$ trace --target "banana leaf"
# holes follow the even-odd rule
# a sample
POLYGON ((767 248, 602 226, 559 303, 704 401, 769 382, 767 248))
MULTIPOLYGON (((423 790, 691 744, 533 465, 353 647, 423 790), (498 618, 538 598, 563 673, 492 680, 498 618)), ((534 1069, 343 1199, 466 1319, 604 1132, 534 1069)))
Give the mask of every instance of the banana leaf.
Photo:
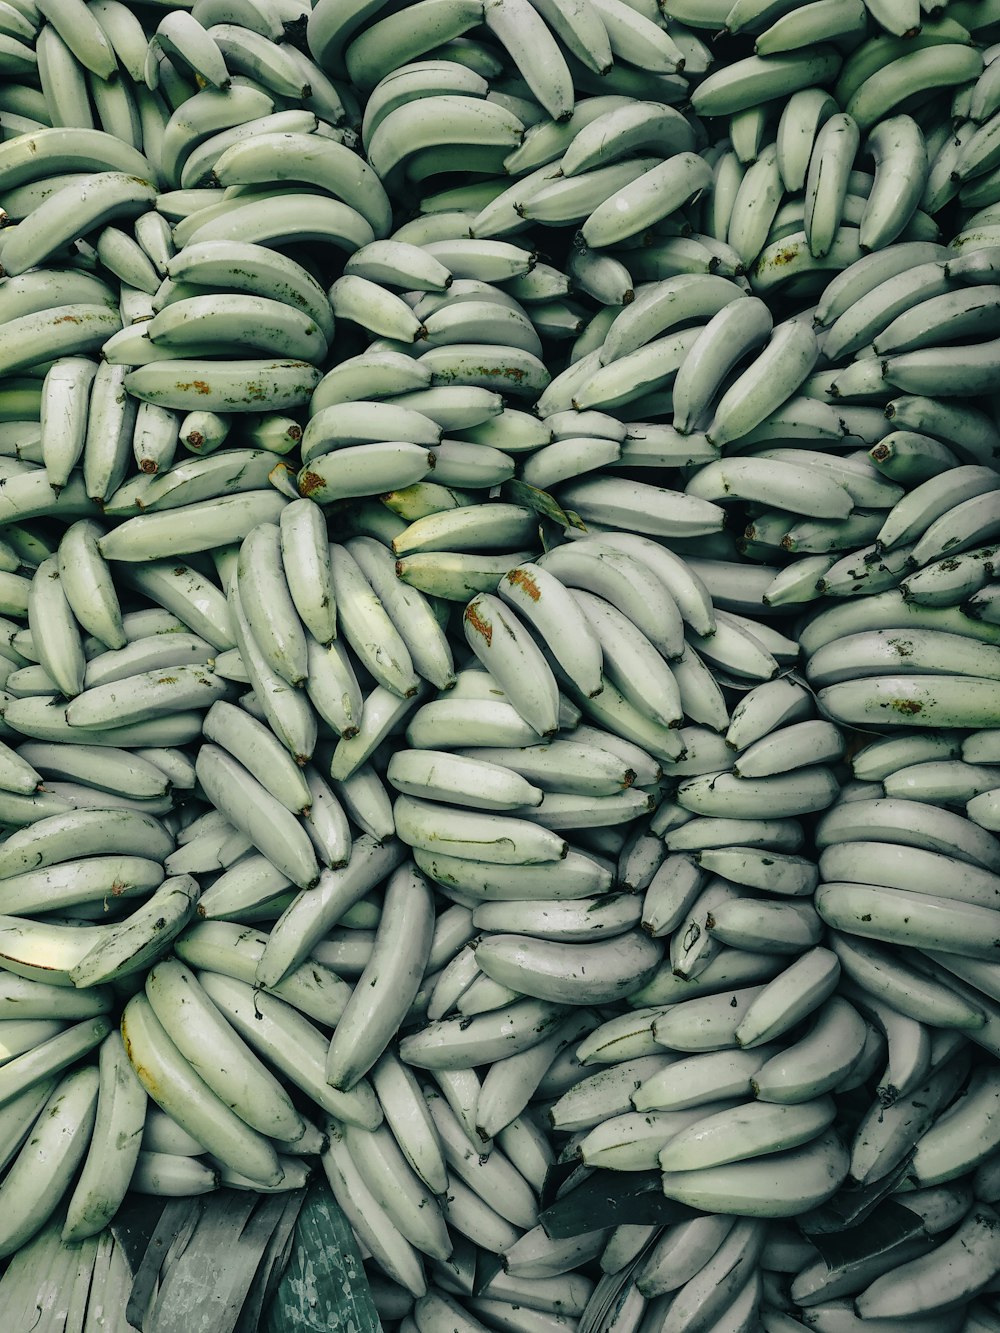
POLYGON ((819 1244, 813 1237, 823 1234, 840 1232, 855 1226, 864 1221, 876 1210, 906 1175, 909 1167, 909 1156, 883 1178, 867 1186, 846 1185, 824 1204, 804 1214, 796 1220, 802 1232, 815 1244, 819 1244))
POLYGON ((831 1270, 841 1272, 863 1263, 880 1253, 888 1252, 916 1238, 926 1238, 929 1249, 934 1243, 925 1231, 922 1218, 897 1200, 889 1198, 880 1202, 877 1207, 866 1215, 863 1223, 835 1232, 810 1234, 809 1239, 831 1270))
POLYGON ((560 1240, 595 1230, 595 1222, 602 1227, 612 1227, 623 1224, 650 1225, 675 1223, 701 1215, 698 1211, 663 1196, 660 1171, 624 1172, 598 1168, 574 1188, 562 1194, 539 1214, 539 1221, 549 1238, 560 1240))
POLYGON ((311 1186, 298 1218, 291 1256, 260 1329, 262 1333, 381 1333, 382 1326, 374 1305, 354 1234, 327 1185, 324 1180, 311 1186))

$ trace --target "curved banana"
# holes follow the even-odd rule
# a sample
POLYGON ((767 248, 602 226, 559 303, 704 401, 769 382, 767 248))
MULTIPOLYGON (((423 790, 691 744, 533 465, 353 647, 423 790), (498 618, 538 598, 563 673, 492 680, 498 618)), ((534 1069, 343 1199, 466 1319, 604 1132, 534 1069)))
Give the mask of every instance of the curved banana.
POLYGON ((68 1203, 62 1234, 63 1243, 69 1243, 96 1234, 109 1222, 124 1200, 141 1146, 147 1107, 146 1095, 129 1062, 119 1032, 110 1032, 102 1044, 98 1058, 99 1081, 94 1131, 78 1181, 68 1203))
POLYGON ((67 185, 37 206, 3 246, 3 263, 5 274, 16 275, 36 266, 69 241, 86 231, 94 230, 119 217, 129 217, 152 206, 155 199, 155 189, 147 180, 121 172, 99 172, 84 178, 83 183, 67 185))
POLYGON ((433 908, 428 884, 412 865, 397 869, 386 884, 384 903, 371 956, 335 1030, 327 1059, 327 1080, 336 1088, 350 1089, 378 1060, 412 1001, 422 979, 431 943, 433 908))
POLYGON ((122 1016, 122 1036, 127 1054, 140 1080, 153 1101, 215 1156, 235 1170, 265 1185, 276 1185, 283 1176, 274 1150, 265 1138, 245 1124, 208 1086, 184 1058, 161 1026, 145 996, 141 992, 128 1001, 122 1016))
POLYGON ((95 1122, 99 1082, 98 1069, 92 1065, 85 1065, 64 1076, 50 1094, 35 1121, 34 1130, 6 1173, 0 1192, 3 1202, 3 1221, 0 1230, 0 1248, 5 1256, 14 1253, 42 1228, 57 1207, 87 1150, 95 1122))
POLYGON ((145 979, 145 993, 151 1009, 178 1050, 216 1095, 253 1129, 269 1138, 293 1141, 303 1136, 304 1126, 287 1093, 233 1029, 207 995, 194 973, 176 959, 166 959, 154 966, 145 979))

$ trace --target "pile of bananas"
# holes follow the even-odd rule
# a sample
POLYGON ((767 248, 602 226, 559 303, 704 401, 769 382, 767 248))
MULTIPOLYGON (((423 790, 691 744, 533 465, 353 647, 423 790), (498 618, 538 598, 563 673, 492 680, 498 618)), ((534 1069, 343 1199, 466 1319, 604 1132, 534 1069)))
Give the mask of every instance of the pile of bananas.
POLYGON ((188 8, 104 0, 0 0, 0 1253, 10 1332, 133 1327, 124 1317, 39 1297, 32 1238, 97 1243, 130 1192, 188 1197, 217 1189, 298 1190, 319 1170, 354 1230, 385 1328, 397 1333, 1000 1333, 1000 261, 1000 2, 982 0, 197 0, 188 8))

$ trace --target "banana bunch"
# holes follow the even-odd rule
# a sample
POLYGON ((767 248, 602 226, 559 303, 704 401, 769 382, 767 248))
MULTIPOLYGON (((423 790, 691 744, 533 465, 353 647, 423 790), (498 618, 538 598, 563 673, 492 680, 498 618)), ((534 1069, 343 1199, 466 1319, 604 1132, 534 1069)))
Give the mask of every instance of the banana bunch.
POLYGON ((977 1333, 998 1324, 1000 791, 999 429, 1000 13, 995 4, 906 0, 414 0, 209 0, 137 13, 115 0, 0 3, 0 1197, 3 1308, 33 1327, 40 1268, 64 1274, 66 1326, 88 1327, 86 1264, 125 1284, 106 1227, 128 1195, 297 1190, 318 1173, 355 1231, 383 1325, 397 1333, 787 1333, 873 1327, 977 1333))

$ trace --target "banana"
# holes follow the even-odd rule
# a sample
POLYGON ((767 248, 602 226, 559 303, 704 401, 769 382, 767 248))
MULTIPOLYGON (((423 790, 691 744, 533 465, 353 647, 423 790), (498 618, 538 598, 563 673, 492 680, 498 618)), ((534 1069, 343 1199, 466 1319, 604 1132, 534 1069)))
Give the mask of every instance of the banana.
POLYGON ((201 22, 185 11, 172 11, 161 20, 149 43, 151 54, 147 56, 146 67, 151 75, 150 86, 155 86, 157 79, 155 67, 157 52, 162 51, 175 66, 179 63, 193 74, 199 87, 209 86, 224 90, 230 86, 231 78, 224 56, 217 43, 201 22))
POLYGON ((120 604, 106 563, 101 556, 96 542, 102 531, 97 524, 82 520, 67 529, 60 543, 58 557, 60 580, 64 595, 80 625, 112 649, 125 647, 120 604))
POLYGON ((179 430, 179 438, 186 448, 193 452, 201 454, 211 453, 225 442, 231 427, 231 421, 227 418, 214 413, 196 411, 187 414, 181 423, 179 430))
POLYGON ((765 1229, 759 1222, 722 1216, 679 1223, 667 1228, 638 1270, 636 1281, 642 1292, 652 1298, 670 1293, 669 1314, 670 1324, 665 1326, 678 1331, 716 1328, 718 1319, 726 1317, 736 1297, 739 1301, 747 1284, 747 1272, 754 1273, 764 1243, 765 1229))
POLYGON ((306 361, 320 361, 326 354, 326 341, 316 325, 305 315, 283 302, 240 293, 216 293, 175 301, 149 319, 143 335, 151 340, 154 350, 164 348, 182 355, 191 347, 218 340, 220 346, 237 354, 243 350, 296 357, 306 361))
POLYGON ((850 115, 840 111, 827 119, 817 133, 810 158, 805 184, 804 227, 809 248, 814 257, 821 258, 827 254, 840 228, 849 177, 860 142, 858 122, 850 115))
POLYGON ((385 689, 404 698, 412 697, 418 688, 419 680, 405 642, 391 621, 389 615, 349 549, 343 545, 330 544, 331 579, 340 627, 347 642, 365 666, 385 689))
POLYGON ((712 1267, 712 1279, 732 1287, 735 1280, 734 1272, 739 1273, 751 1256, 746 1250, 749 1244, 751 1252, 760 1248, 759 1229, 740 1224, 734 1238, 735 1244, 720 1253, 726 1239, 734 1229, 735 1218, 720 1215, 712 1215, 673 1224, 662 1230, 636 1271, 636 1286, 650 1299, 670 1293, 679 1292, 708 1266, 712 1267))
POLYGON ((101 172, 85 177, 82 183, 65 186, 35 208, 4 245, 3 257, 4 271, 10 275, 20 274, 35 266, 80 234, 100 227, 118 217, 129 217, 151 206, 155 197, 154 187, 143 179, 120 172, 101 172))
POLYGON ((817 327, 829 327, 855 302, 866 296, 884 281, 922 264, 945 258, 947 252, 934 243, 896 241, 861 258, 833 278, 820 296, 814 317, 817 327))
MULTIPOLYGON (((711 184, 712 172, 703 159, 693 152, 680 152, 647 169, 628 183, 622 185, 589 212, 581 228, 582 240, 594 250, 617 244, 646 230, 674 213, 711 184)), ((606 5, 612 0, 601 0, 606 5)))
POLYGON ((483 810, 520 810, 520 807, 538 805, 542 799, 541 789, 534 787, 513 770, 497 764, 484 764, 475 759, 435 750, 400 750, 393 755, 386 773, 387 780, 398 791, 425 799, 440 800, 483 810))
POLYGON ((336 1029, 327 1060, 327 1078, 333 1087, 349 1089, 378 1059, 411 1003, 422 978, 431 941, 433 909, 428 885, 412 866, 399 869, 389 878, 373 952, 336 1029), (414 905, 423 897, 420 927, 415 928, 412 916, 414 905))
MULTIPOLYGON (((618 1062, 608 1065, 576 1082, 553 1103, 549 1111, 549 1121, 555 1129, 570 1132, 603 1127, 608 1119, 626 1113, 629 1109, 629 1098, 645 1079, 654 1077, 672 1063, 670 1058, 661 1053, 618 1062)), ((680 1129, 685 1122, 676 1116, 676 1127, 680 1129)))
POLYGON ((945 675, 932 677, 905 675, 887 675, 852 679, 829 685, 817 693, 817 704, 822 711, 840 723, 857 724, 880 719, 882 725, 912 725, 911 718, 919 713, 922 725, 975 728, 988 722, 992 714, 988 702, 993 689, 988 681, 974 676, 945 675))
POLYGON ((585 941, 598 933, 619 934, 638 923, 639 905, 629 894, 597 899, 555 900, 536 900, 530 905, 499 902, 482 904, 473 909, 473 921, 477 927, 492 931, 514 931, 547 939, 567 941, 585 941))
POLYGON ((484 6, 484 24, 504 48, 532 94, 553 120, 562 122, 572 114, 574 103, 574 92, 572 76, 553 33, 533 5, 512 0, 487 0, 484 6))
POLYGON ((477 962, 488 976, 523 993, 570 1003, 600 1002, 645 984, 660 961, 660 948, 637 933, 618 935, 613 946, 605 947, 601 943, 573 944, 540 940, 528 936, 494 935, 484 940, 477 949, 477 962), (579 974, 573 974, 576 967, 586 967, 588 980, 582 987, 579 974))
POLYGON ((558 730, 558 693, 555 680, 541 652, 521 622, 494 596, 483 592, 470 601, 463 614, 466 641, 524 719, 542 736, 558 730))
POLYGON ((169 1037, 176 1043, 177 1049, 216 1094, 248 1125, 270 1138, 293 1141, 301 1138, 305 1128, 287 1093, 240 1038, 205 993, 194 973, 178 960, 163 960, 150 971, 145 982, 146 999, 169 1037))
POLYGON ((323 1071, 328 1042, 319 1029, 288 1003, 265 991, 259 991, 242 981, 212 972, 202 972, 198 978, 202 987, 243 1039, 293 1085, 300 1088, 328 1113, 363 1128, 374 1129, 381 1121, 381 1112, 367 1081, 359 1081, 349 1094, 338 1092, 325 1083, 323 1071))
POLYGON ((280 528, 276 523, 260 523, 249 532, 241 544, 237 566, 237 587, 241 605, 254 641, 271 670, 292 685, 301 685, 308 676, 306 633, 297 615, 282 557, 280 528))
POLYGON ((461 144, 469 151, 479 147, 502 152, 519 144, 524 128, 522 122, 507 109, 480 97, 470 97, 457 94, 442 94, 413 101, 388 113, 375 128, 368 143, 368 156, 371 167, 393 192, 406 168, 412 170, 418 155, 445 145, 461 144))
POLYGON ((867 598, 850 600, 819 611, 802 627, 799 636, 800 645, 807 658, 834 639, 877 628, 892 629, 934 629, 953 634, 961 634, 984 643, 995 644, 999 640, 990 628, 964 615, 956 608, 921 607, 918 603, 907 603, 900 591, 893 589, 867 598))
POLYGON ((489 84, 486 78, 478 72, 455 61, 436 59, 426 59, 418 61, 412 61, 389 73, 373 88, 365 104, 361 130, 362 143, 366 148, 377 125, 387 114, 411 100, 448 93, 484 97, 489 93, 489 84))
POLYGON ((347 147, 330 139, 295 132, 286 134, 266 133, 242 139, 226 148, 215 160, 211 175, 221 186, 262 184, 277 180, 288 180, 314 186, 350 204, 367 220, 377 238, 385 237, 391 229, 391 212, 388 198, 375 172, 347 147))
POLYGON ((771 333, 772 325, 770 314, 763 302, 755 298, 730 302, 711 318, 687 352, 673 385, 674 421, 676 428, 682 431, 691 431, 701 422, 731 369, 747 354, 762 345, 771 333))
POLYGON ((86 437, 89 397, 97 366, 89 358, 81 357, 58 358, 45 375, 40 408, 42 458, 48 479, 53 488, 64 486, 82 454, 86 437))
POLYGON ((391 838, 384 845, 368 834, 353 839, 348 864, 337 869, 324 869, 315 889, 301 892, 282 913, 270 933, 264 953, 258 964, 257 980, 260 985, 273 987, 308 957, 316 945, 349 909, 404 860, 405 850, 391 838))
POLYGON ((996 545, 971 550, 933 562, 905 580, 905 592, 922 605, 937 606, 951 606, 961 602, 964 613, 990 620, 989 615, 975 609, 981 605, 987 608, 991 592, 988 586, 997 552, 996 545))
POLYGON ((317 717, 310 700, 298 692, 288 690, 286 682, 270 669, 251 634, 239 597, 235 576, 230 582, 229 606, 238 649, 256 698, 263 710, 267 723, 297 761, 302 764, 312 755, 317 736, 317 717))
POLYGON ((879 121, 871 131, 866 142, 866 151, 875 161, 875 183, 866 203, 860 229, 860 243, 866 249, 877 250, 891 243, 903 230, 919 204, 927 179, 929 166, 927 148, 920 128, 910 115, 897 115, 879 121))
POLYGON ((699 115, 710 116, 729 115, 778 97, 785 97, 804 88, 822 86, 835 72, 839 65, 839 56, 826 44, 820 44, 808 52, 798 52, 769 56, 751 56, 735 61, 704 79, 695 90, 692 99, 692 106, 699 115))
POLYGON ((665 1196, 695 1207, 729 1212, 748 1217, 777 1217, 798 1215, 830 1198, 847 1173, 847 1153, 833 1131, 827 1131, 803 1146, 772 1154, 760 1159, 682 1172, 664 1172, 662 1179, 665 1196))
POLYGON ((956 758, 963 754, 962 742, 944 732, 917 735, 888 736, 872 742, 852 755, 851 762, 855 778, 861 781, 879 782, 902 768, 920 763, 956 758))
POLYGON ((320 372, 310 364, 300 361, 234 360, 213 362, 209 371, 204 362, 179 358, 145 365, 125 375, 125 387, 129 394, 158 406, 183 411, 202 409, 223 412, 285 411, 305 404, 320 378, 320 372))
POLYGON ((646 890, 642 911, 642 925, 644 930, 657 938, 671 933, 688 917, 704 885, 704 878, 692 858, 676 853, 667 856, 646 890))
POLYGON ((822 8, 802 14, 796 10, 780 16, 756 37, 754 48, 757 55, 772 55, 809 46, 815 43, 848 39, 865 34, 868 11, 863 3, 842 3, 838 0, 836 4, 823 4, 822 8))
POLYGON ((918 1139, 908 1174, 922 1187, 954 1179, 989 1156, 995 1147, 996 1133, 994 1122, 997 1093, 996 1078, 992 1067, 979 1065, 973 1068, 963 1097, 937 1117, 933 1125, 918 1139))
POLYGON ((640 348, 661 334, 693 319, 713 317, 742 295, 739 288, 729 280, 713 274, 685 273, 650 285, 614 318, 601 350, 601 363, 605 365, 640 348))
POLYGON ((995 485, 995 474, 992 469, 969 465, 954 468, 915 487, 897 502, 889 512, 877 539, 884 549, 906 544, 920 538, 936 520, 946 514, 956 505, 992 490, 995 485))
POLYGON ((910 1152, 965 1081, 968 1073, 969 1057, 966 1050, 932 1068, 926 1080, 910 1093, 885 1106, 878 1098, 856 1130, 851 1149, 851 1176, 865 1185, 885 1178, 910 1152))
POLYGON ((654 148, 666 154, 690 150, 694 143, 690 128, 677 111, 660 103, 629 101, 609 108, 587 124, 581 126, 559 162, 563 176, 572 176, 608 163, 638 150, 654 148))
POLYGON ((774 1040, 811 1013, 831 995, 840 976, 840 965, 836 955, 827 949, 816 947, 806 952, 768 985, 753 1003, 736 1031, 736 1040, 742 1048, 756 1048, 765 1042, 774 1040))
POLYGON ((41 663, 59 690, 67 697, 78 696, 84 688, 85 664, 80 627, 73 613, 60 576, 58 556, 52 555, 41 562, 32 580, 27 597, 28 621, 41 663))
POLYGON ((434 852, 425 852, 418 848, 414 852, 414 860, 423 872, 441 884, 475 896, 477 901, 533 900, 560 897, 582 897, 609 889, 613 881, 610 866, 592 856, 572 849, 561 862, 545 862, 541 868, 525 865, 502 865, 434 852))
POLYGON ((749 1102, 705 1117, 672 1136, 659 1155, 660 1167, 666 1172, 680 1172, 710 1167, 794 1148, 815 1138, 831 1125, 835 1112, 835 1105, 831 1097, 823 1096, 810 1101, 784 1106, 762 1102, 749 1102))
POLYGON ((754 362, 732 383, 716 406, 714 416, 706 431, 710 441, 719 447, 748 433, 796 391, 814 367, 819 351, 815 336, 804 323, 793 320, 779 326, 754 362))
POLYGON ((940 43, 891 60, 863 82, 849 97, 846 108, 863 130, 868 129, 902 103, 918 87, 923 90, 952 87, 976 79, 982 71, 983 64, 980 52, 972 47, 948 43, 940 43))
POLYGON ((379 20, 350 42, 345 53, 346 68, 350 78, 367 92, 387 73, 476 27, 483 19, 482 5, 476 0, 448 8, 439 3, 428 3, 424 0, 421 8, 414 13, 406 24, 399 22, 397 15, 379 20))
POLYGON ((57 1207, 86 1151, 95 1123, 99 1076, 96 1068, 89 1064, 67 1074, 50 1093, 35 1122, 34 1132, 17 1154, 5 1177, 3 1185, 4 1219, 0 1245, 5 1255, 13 1254, 43 1227, 57 1207))
POLYGON ((70 970, 70 983, 80 986, 99 984, 130 974, 161 955, 174 937, 185 927, 193 914, 199 890, 197 883, 191 876, 179 875, 163 881, 149 899, 123 920, 101 930, 97 939, 70 970))
POLYGON ((81 1240, 100 1231, 120 1207, 131 1179, 142 1141, 148 1100, 128 1060, 119 1034, 111 1031, 101 1044, 98 1060, 99 1077, 94 1135, 88 1148, 81 1173, 68 1203, 62 1233, 63 1243, 81 1240))
POLYGON ((892 1271, 881 1276, 856 1297, 856 1308, 862 1317, 898 1317, 929 1314, 969 1299, 990 1282, 1000 1267, 1000 1255, 995 1238, 996 1214, 987 1204, 975 1204, 951 1236, 927 1254, 900 1265, 892 1271))
POLYGON ((140 857, 88 857, 80 861, 67 861, 58 866, 9 877, 0 888, 0 907, 6 914, 21 915, 102 901, 112 894, 116 897, 130 897, 151 892, 163 881, 163 868, 159 862, 140 857))
POLYGON ((470 1060, 476 1056, 486 1063, 527 1050, 545 1037, 565 1014, 565 1005, 533 998, 524 998, 509 1005, 469 1018, 446 1019, 430 1023, 418 1032, 409 1034, 399 1042, 399 1058, 407 1064, 435 1071, 467 1070, 471 1068, 470 1060))
POLYGON ((984 1013, 974 1005, 966 1003, 945 986, 912 971, 906 958, 896 959, 894 955, 873 945, 860 943, 854 939, 838 936, 831 941, 842 964, 845 976, 906 1015, 920 1022, 930 1022, 941 1028, 977 1029, 984 1026, 984 1013))
POLYGON ((476 1106, 477 1132, 484 1138, 491 1138, 512 1124, 526 1107, 554 1060, 588 1030, 593 1020, 592 1012, 583 1010, 570 1013, 543 1041, 519 1054, 494 1062, 483 1080, 476 1106))
POLYGON ((847 518, 853 508, 853 498, 843 485, 831 475, 814 468, 808 471, 797 463, 767 457, 740 456, 730 459, 721 459, 703 466, 687 485, 686 493, 717 502, 730 499, 761 502, 795 513, 807 513, 817 517, 847 518))
MULTIPOLYGON (((830 360, 839 359, 856 352, 869 343, 898 316, 920 301, 945 294, 949 289, 947 266, 937 258, 891 272, 871 287, 866 284, 864 291, 856 295, 853 305, 847 307, 828 325, 823 347, 824 356, 830 360)), ((884 270, 874 266, 865 272, 880 275, 884 270)))
POLYGON ((931 523, 915 544, 910 558, 915 565, 925 565, 946 554, 952 555, 985 542, 998 535, 995 497, 988 492, 959 502, 931 523))
POLYGON ((196 244, 188 244, 167 260, 167 274, 173 282, 209 288, 222 286, 267 300, 281 302, 306 315, 314 321, 327 341, 333 336, 333 319, 328 300, 314 278, 296 262, 259 244, 235 240, 207 240, 196 244))
POLYGON ((430 605, 419 591, 409 589, 395 576, 395 563, 387 548, 372 538, 358 537, 348 540, 346 546, 387 611, 406 646, 417 670, 440 689, 446 688, 455 680, 451 650, 430 605))
MULTIPOLYGON (((249 1181, 247 1177, 217 1165, 212 1166, 196 1157, 143 1149, 139 1152, 129 1187, 137 1193, 165 1197, 185 1197, 215 1191, 220 1185, 223 1171, 241 1181, 249 1181)), ((252 1187, 266 1193, 270 1190, 255 1181, 252 1187)))
POLYGON ((906 396, 890 401, 885 410, 887 418, 914 431, 926 430, 957 448, 972 461, 989 465, 998 443, 996 428, 987 415, 970 404, 949 402, 918 396, 906 396))
POLYGON ((98 369, 91 389, 86 440, 83 453, 83 479, 89 495, 100 503, 118 488, 127 470, 136 414, 137 404, 123 393, 124 368, 105 361, 98 369))
POLYGON ((969 862, 918 847, 862 840, 839 843, 825 847, 820 857, 820 870, 823 877, 835 881, 869 883, 885 881, 886 886, 917 892, 929 892, 940 895, 942 890, 980 906, 992 907, 1000 900, 1000 877, 969 862))
POLYGON ((183 712, 226 696, 232 689, 231 685, 204 665, 180 665, 175 667, 171 676, 163 677, 162 668, 133 675, 101 685, 89 686, 75 696, 65 713, 67 724, 84 732, 159 718, 166 714, 183 712))
POLYGON ((452 1244, 438 1203, 411 1169, 388 1127, 384 1125, 373 1131, 367 1131, 346 1123, 342 1128, 345 1142, 362 1177, 400 1232, 420 1251, 438 1259, 446 1259, 452 1250, 452 1244))
POLYGON ((317 881, 320 871, 314 852, 304 828, 286 806, 282 805, 239 761, 217 745, 206 745, 200 750, 196 766, 199 781, 216 806, 294 883, 306 888, 317 881))
POLYGON ((411 1071, 388 1048, 372 1068, 372 1084, 385 1115, 385 1121, 393 1133, 406 1160, 420 1179, 437 1195, 445 1194, 447 1187, 447 1170, 438 1131, 420 1087, 411 1071))
MULTIPOLYGON (((255 970, 269 938, 248 927, 209 919, 185 931, 176 941, 175 952, 185 963, 201 972, 217 972, 250 984, 255 980, 255 970)), ((286 978, 272 987, 265 988, 319 1022, 333 1026, 340 1017, 351 988, 316 960, 311 960, 308 967, 291 971, 286 978)))
MULTIPOLYGON (((822 126, 837 110, 837 103, 823 88, 805 88, 793 93, 788 99, 780 115, 776 135, 777 160, 782 181, 786 190, 791 194, 804 189, 809 163, 812 156, 817 135, 822 126)), ((787 21, 796 22, 796 11, 792 11, 787 21)))
POLYGON ((481 1155, 470 1142, 458 1117, 440 1094, 427 1089, 425 1094, 429 1113, 437 1132, 449 1171, 449 1193, 457 1179, 476 1195, 490 1203, 492 1210, 507 1222, 520 1229, 529 1229, 537 1222, 537 1205, 531 1187, 501 1151, 495 1148, 487 1155, 481 1155))
POLYGON ((995 914, 991 909, 962 904, 936 896, 842 882, 828 883, 817 889, 816 908, 825 922, 849 933, 888 943, 907 944, 948 953, 966 953, 971 957, 989 960, 992 956, 991 945, 983 933, 991 928, 995 914))
POLYGON ((986 829, 1000 830, 1000 810, 998 806, 997 790, 995 789, 980 793, 966 803, 966 811, 969 817, 986 829))
POLYGON ((501 865, 518 865, 556 862, 565 858, 569 846, 561 837, 547 829, 523 819, 445 806, 403 795, 397 798, 394 809, 398 836, 411 847, 428 852, 445 851, 462 859, 486 859, 501 865))
POLYGON ((635 625, 666 658, 673 659, 680 655, 683 644, 683 626, 680 610, 657 571, 644 562, 640 555, 605 544, 602 537, 595 540, 588 539, 552 549, 538 559, 538 566, 572 589, 582 589, 606 600, 635 625))
POLYGON ((0 1084, 0 1100, 6 1106, 26 1089, 39 1083, 64 1069, 99 1044, 110 1030, 110 1022, 102 1016, 79 1022, 68 1028, 57 1023, 55 1033, 43 1038, 38 1044, 6 1058, 3 1067, 3 1078, 0 1084))
POLYGON ((310 640, 308 646, 308 671, 306 690, 309 701, 318 716, 341 737, 357 734, 362 713, 363 697, 347 651, 340 642, 334 641, 323 647, 310 640))
POLYGON ((418 1299, 427 1291, 420 1254, 398 1229, 366 1181, 347 1146, 346 1128, 331 1117, 327 1123, 328 1145, 321 1156, 322 1165, 335 1198, 357 1235, 362 1238, 369 1252, 377 1255, 380 1265, 392 1278, 418 1299))
POLYGON ((932 805, 899 800, 899 799, 865 799, 834 807, 821 820, 816 830, 816 844, 821 850, 839 840, 852 841, 856 840, 893 842, 947 855, 994 872, 1000 871, 1000 856, 996 839, 961 816, 932 805))
POLYGON ((127 1054, 140 1080, 153 1100, 185 1130, 217 1157, 239 1172, 265 1185, 277 1184, 281 1178, 281 1170, 273 1149, 262 1136, 250 1128, 213 1092, 181 1054, 160 1024, 145 996, 137 993, 126 1005, 122 1018, 122 1034, 127 1054))
POLYGON ((169 472, 179 442, 180 430, 176 415, 165 408, 158 408, 151 403, 140 403, 136 416, 135 431, 132 436, 132 452, 141 473, 145 476, 162 471, 169 472))
POLYGON ((833 763, 843 755, 844 739, 838 729, 830 724, 817 719, 797 723, 775 730, 743 751, 736 761, 733 771, 737 777, 756 777, 785 772, 815 763, 833 763))
MULTIPOLYGON (((751 1078, 774 1052, 774 1047, 765 1048, 752 1053, 728 1050, 703 1053, 679 1060, 645 1078, 630 1097, 635 1110, 645 1112, 650 1110, 676 1112, 697 1109, 699 1118, 705 1105, 715 1102, 721 1103, 749 1095, 751 1078)), ((695 1124, 698 1117, 692 1117, 688 1123, 695 1124)), ((678 1129, 685 1127, 678 1122, 678 1129)))

